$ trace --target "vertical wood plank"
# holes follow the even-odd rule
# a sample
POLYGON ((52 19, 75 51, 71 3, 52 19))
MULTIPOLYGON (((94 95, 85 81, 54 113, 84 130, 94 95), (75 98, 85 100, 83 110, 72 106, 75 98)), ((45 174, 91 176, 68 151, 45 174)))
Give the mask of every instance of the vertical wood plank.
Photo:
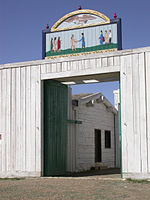
POLYGON ((1 146, 2 150, 1 151, 1 172, 5 172, 6 168, 6 159, 7 159, 6 155, 5 140, 5 134, 6 136, 5 127, 5 114, 4 116, 5 112, 5 101, 4 103, 5 99, 4 101, 5 97, 5 93, 4 92, 6 91, 3 91, 7 88, 4 88, 6 83, 5 83, 4 79, 6 79, 6 74, 5 76, 6 70, 4 71, 5 70, 1 70, 0 73, 0 90, 1 88, 0 97, 0 107, 1 105, 0 114, 0 131, 2 135, 1 146))
POLYGON ((1 131, 5 133, 5 122, 6 110, 6 106, 5 102, 6 98, 6 69, 4 69, 3 71, 2 69, 1 78, 1 89, 2 87, 1 94, 1 131))
POLYGON ((52 73, 57 72, 56 65, 56 63, 52 63, 51 66, 52 64, 52 72, 51 70, 52 73))
POLYGON ((57 63, 56 70, 57 68, 57 72, 62 72, 62 63, 57 63))
POLYGON ((27 67, 26 70, 26 170, 27 172, 31 171, 32 155, 31 150, 32 152, 32 144, 31 137, 32 133, 31 132, 31 67, 27 67))
MULTIPOLYGON (((126 110, 127 104, 126 106, 127 100, 127 95, 126 97, 127 91, 127 75, 126 77, 127 71, 127 67, 126 62, 127 58, 124 56, 122 56, 121 59, 121 70, 120 75, 121 83, 121 122, 122 138, 122 171, 124 172, 128 172, 128 147, 127 138, 128 140, 127 134, 126 117, 126 110)), ((129 76, 128 77, 128 81, 130 80, 129 84, 131 84, 132 83, 129 76)), ((132 89, 132 84, 131 87, 130 85, 131 89, 132 89)), ((130 93, 132 92, 130 91, 129 91, 130 93)))
POLYGON ((2 69, 1 76, 1 120, 0 118, 1 122, 1 132, 3 133, 2 148, 3 148, 2 151, 2 172, 6 172, 7 170, 7 154, 6 143, 7 145, 6 136, 6 128, 5 124, 6 120, 5 118, 6 114, 6 69, 4 69, 3 71, 2 69))
POLYGON ((2 70, 0 70, 0 132, 2 132, 2 70))
POLYGON ((2 148, 2 152, 1 155, 2 153, 1 158, 2 156, 1 165, 1 172, 3 173, 7 173, 6 164, 7 155, 6 154, 6 134, 4 134, 6 133, 2 134, 2 139, 1 144, 2 148))
POLYGON ((16 149, 16 139, 15 141, 16 135, 16 91, 15 93, 16 85, 16 70, 14 67, 12 70, 12 74, 11 89, 11 130, 10 141, 11 139, 10 144, 10 149, 11 149, 10 151, 11 155, 10 153, 11 163, 11 170, 14 171, 15 169, 16 149))
POLYGON ((107 57, 106 58, 102 58, 102 67, 107 67, 108 66, 108 62, 107 57))
POLYGON ((1 160, 0 165, 0 172, 2 172, 2 133, 0 133, 1 134, 0 145, 0 162, 1 160))
POLYGON ((141 124, 140 118, 140 114, 139 110, 140 106, 139 107, 140 103, 139 84, 139 77, 140 79, 139 70, 139 55, 137 54, 133 54, 135 55, 132 55, 133 62, 132 63, 132 73, 133 91, 133 125, 132 123, 133 128, 133 132, 134 136, 133 140, 133 144, 132 144, 129 139, 129 142, 132 147, 132 150, 134 154, 132 155, 134 156, 132 161, 132 165, 130 164, 130 168, 132 167, 132 172, 140 172, 141 165, 140 160, 141 160, 140 155, 140 122, 141 124))
POLYGON ((30 165, 30 169, 31 171, 35 171, 36 167, 35 168, 36 158, 35 160, 36 150, 35 152, 36 145, 35 141, 36 135, 35 137, 36 133, 36 91, 35 93, 36 89, 36 66, 32 66, 31 69, 31 80, 30 84, 31 90, 31 105, 30 109, 31 113, 30 113, 31 129, 30 135, 31 143, 30 151, 32 163, 31 161, 30 165))
POLYGON ((75 61, 73 61, 72 64, 72 69, 73 71, 77 71, 78 69, 78 63, 75 61))
POLYGON ((87 69, 91 68, 91 65, 90 60, 86 59, 88 60, 85 60, 85 69, 87 69))
POLYGON ((80 60, 79 63, 79 70, 84 70, 85 68, 85 60, 80 60))
POLYGON ((147 113, 147 141, 148 153, 147 157, 148 161, 148 171, 150 174, 150 52, 147 52, 146 55, 146 77, 145 75, 146 81, 145 79, 146 87, 146 105, 147 111, 146 109, 147 113))
POLYGON ((113 57, 108 57, 108 66, 113 66, 114 64, 113 57))
POLYGON ((62 62, 62 70, 63 72, 67 71, 67 62, 62 62))
MULTIPOLYGON (((124 90, 120 91, 122 96, 124 92, 124 96, 125 106, 123 110, 123 111, 120 112, 125 112, 125 119, 126 120, 122 121, 124 128, 125 132, 122 133, 123 138, 126 143, 126 149, 123 150, 127 152, 124 153, 127 154, 127 159, 125 160, 127 169, 127 172, 132 172, 135 170, 135 166, 134 161, 135 157, 134 156, 135 154, 134 149, 135 151, 134 144, 134 131, 133 127, 134 121, 134 114, 133 90, 134 90, 133 85, 133 59, 132 55, 128 55, 130 56, 126 56, 125 67, 126 65, 126 71, 123 72, 123 76, 125 77, 125 86, 124 90), (128 109, 130 106, 130 111, 128 111, 128 109), (124 137, 125 136, 127 137, 124 137)), ((121 145, 124 147, 124 144, 121 145)), ((123 97, 122 98, 123 100, 123 97)), ((124 158, 123 159, 124 161, 124 158)))
POLYGON ((18 171, 20 170, 21 172, 22 168, 20 167, 22 167, 21 163, 22 157, 23 156, 21 152, 22 152, 22 146, 21 141, 22 141, 21 124, 21 120, 20 122, 21 116, 21 100, 20 102, 21 98, 21 70, 22 69, 18 68, 16 70, 16 106, 17 104, 16 109, 16 170, 18 171))
POLYGON ((8 157, 7 152, 7 139, 8 133, 6 131, 6 112, 7 108, 6 106, 7 90, 7 71, 8 70, 4 69, 2 75, 2 91, 3 89, 2 94, 2 125, 1 123, 2 127, 2 132, 4 133, 3 136, 3 140, 2 144, 3 148, 2 155, 2 162, 3 160, 2 167, 2 171, 8 172, 7 171, 7 155, 8 157))
POLYGON ((90 61, 91 65, 91 68, 94 69, 96 68, 96 60, 95 59, 91 59, 90 61))
POLYGON ((46 73, 51 73, 52 71, 52 65, 53 64, 49 63, 47 64, 46 65, 46 73))
POLYGON ((120 56, 114 56, 114 66, 120 66, 120 56))
POLYGON ((96 59, 97 63, 97 68, 101 68, 102 64, 102 60, 103 59, 100 58, 96 59))
MULTIPOLYGON (((70 62, 67 62, 67 71, 70 71, 71 69, 70 62)), ((61 65, 62 65, 62 64, 61 63, 61 65)))
MULTIPOLYGON (((1 84, 2 80, 2 75, 1 77, 2 73, 2 70, 0 70, 0 127, 1 127, 1 121, 2 117, 1 113, 2 103, 2 99, 1 101, 2 95, 1 93, 2 89, 2 82, 1 84)), ((1 160, 0 165, 0 172, 2 172, 2 139, 1 137, 0 144, 0 162, 1 160)), ((2 138, 2 132, 1 128, 0 128, 0 133, 2 138)))
POLYGON ((35 98, 36 102, 35 110, 36 114, 36 139, 35 137, 36 143, 36 156, 35 154, 36 162, 36 172, 40 172, 41 170, 41 89, 40 72, 40 68, 38 65, 36 68, 36 89, 35 87, 36 95, 35 93, 36 99, 35 98))
POLYGON ((46 64, 41 64, 41 74, 42 74, 46 73, 46 64))
POLYGON ((26 111, 26 89, 25 91, 26 85, 26 74, 25 67, 24 67, 22 68, 21 69, 20 75, 21 77, 21 86, 20 84, 21 89, 20 96, 21 94, 20 103, 21 108, 20 117, 20 125, 21 139, 20 144, 21 142, 21 153, 22 157, 21 162, 21 167, 22 171, 25 171, 25 167, 26 165, 25 161, 26 153, 26 145, 25 147, 26 141, 26 128, 25 124, 26 114, 25 109, 26 111))
POLYGON ((7 86, 6 91, 7 95, 6 102, 6 128, 7 142, 6 140, 7 144, 6 146, 7 148, 7 152, 6 150, 7 157, 6 155, 7 161, 7 170, 10 171, 11 171, 11 161, 10 154, 11 152, 10 145, 12 141, 11 140, 11 114, 10 116, 11 110, 11 70, 7 69, 7 86))
POLYGON ((144 53, 140 53, 142 54, 139 54, 139 81, 138 79, 139 85, 139 102, 140 124, 140 143, 141 143, 140 146, 141 153, 140 157, 141 171, 142 173, 146 173, 148 172, 147 169, 148 162, 147 159, 147 144, 146 121, 146 95, 145 78, 145 57, 144 53))

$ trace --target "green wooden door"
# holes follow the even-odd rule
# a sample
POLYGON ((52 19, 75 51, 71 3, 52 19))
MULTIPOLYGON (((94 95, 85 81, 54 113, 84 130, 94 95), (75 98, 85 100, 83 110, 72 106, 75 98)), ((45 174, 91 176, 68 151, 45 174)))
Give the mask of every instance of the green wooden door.
POLYGON ((44 81, 44 176, 59 175, 64 174, 66 173, 67 153, 66 144, 67 146, 67 108, 68 90, 67 86, 60 83, 60 82, 53 80, 46 80, 48 81, 44 81))

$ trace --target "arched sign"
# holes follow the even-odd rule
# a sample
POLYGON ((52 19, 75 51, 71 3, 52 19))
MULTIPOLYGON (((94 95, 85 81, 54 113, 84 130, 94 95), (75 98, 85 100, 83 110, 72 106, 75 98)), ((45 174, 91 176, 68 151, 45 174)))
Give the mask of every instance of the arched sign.
POLYGON ((111 20, 106 16, 96 11, 87 9, 85 10, 80 10, 72 12, 66 15, 60 19, 49 29, 43 30, 43 58, 52 58, 66 56, 72 56, 93 53, 98 53, 102 52, 119 50, 122 48, 121 41, 121 19, 115 19, 111 20))

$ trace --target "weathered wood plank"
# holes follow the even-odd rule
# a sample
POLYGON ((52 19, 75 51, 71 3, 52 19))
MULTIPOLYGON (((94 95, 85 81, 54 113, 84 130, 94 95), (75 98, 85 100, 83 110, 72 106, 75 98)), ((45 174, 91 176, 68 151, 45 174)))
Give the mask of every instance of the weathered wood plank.
POLYGON ((73 61, 72 64, 72 71, 78 71, 78 67, 77 62, 73 61))
POLYGON ((22 170, 22 164, 21 166, 22 156, 23 156, 22 153, 21 148, 22 150, 22 145, 21 143, 22 139, 21 124, 21 120, 20 122, 21 116, 21 108, 22 110, 21 105, 21 70, 20 68, 16 68, 16 169, 17 171, 22 170))
POLYGON ((79 70, 83 70, 84 68, 84 61, 83 60, 79 60, 79 70))
POLYGON ((62 72, 62 63, 57 63, 57 72, 62 72))
POLYGON ((1 159, 0 166, 0 173, 2 170, 2 133, 0 133, 1 136, 0 137, 1 137, 0 142, 0 161, 1 159))
POLYGON ((94 69, 96 68, 96 60, 95 59, 91 59, 90 64, 91 62, 91 68, 94 69))
MULTIPOLYGON (((0 70, 0 127, 2 127, 2 119, 1 121, 2 117, 2 113, 1 111, 2 105, 2 70, 0 70)), ((1 159, 0 166, 0 173, 2 170, 2 161, 3 163, 2 156, 2 129, 0 128, 1 139, 0 142, 0 161, 1 159)))
POLYGON ((105 57, 103 58, 102 59, 102 67, 107 67, 108 65, 108 59, 109 58, 105 57))
POLYGON ((11 110, 11 92, 12 94, 11 89, 11 70, 7 69, 6 74, 7 72, 6 77, 7 81, 6 88, 7 97, 6 100, 6 138, 5 136, 7 144, 6 146, 7 150, 6 152, 7 156, 6 154, 7 164, 7 170, 10 171, 11 169, 11 160, 10 155, 11 151, 10 146, 12 141, 11 140, 11 114, 10 116, 11 110))
POLYGON ((46 64, 42 64, 44 65, 41 65, 41 73, 43 74, 47 72, 46 68, 46 64))
POLYGON ((25 90, 26 86, 26 68, 24 67, 25 68, 21 68, 21 83, 20 88, 21 86, 21 91, 20 96, 21 94, 20 103, 21 108, 20 117, 20 125, 21 139, 20 144, 21 142, 21 153, 22 157, 21 162, 21 167, 22 171, 25 171, 25 167, 26 163, 25 162, 26 146, 25 147, 26 141, 26 129, 25 125, 26 115, 25 111, 26 109, 26 100, 25 102, 26 92, 25 90))
POLYGON ((148 172, 147 169, 148 162, 147 157, 147 152, 148 148, 147 143, 146 122, 146 94, 145 77, 145 57, 144 53, 140 53, 142 54, 139 54, 139 80, 138 78, 139 86, 139 105, 140 121, 140 125, 139 123, 140 129, 140 148, 141 153, 140 157, 141 171, 142 173, 146 173, 148 172))
POLYGON ((52 68, 51 66, 51 71, 52 73, 57 72, 57 67, 56 69, 57 65, 56 63, 53 63, 51 64, 52 68))
POLYGON ((100 58, 96 59, 97 63, 97 68, 101 68, 102 64, 102 60, 103 59, 100 58))
POLYGON ((62 62, 62 70, 63 72, 67 71, 67 62, 62 62))
POLYGON ((35 141, 36 135, 36 72, 37 68, 36 66, 32 66, 31 69, 31 80, 30 85, 31 89, 30 98, 31 96, 30 112, 31 116, 30 114, 30 120, 31 124, 30 125, 31 127, 30 131, 31 129, 30 136, 31 142, 30 151, 32 163, 31 161, 30 165, 30 171, 35 171, 36 167, 35 165, 36 163, 36 157, 35 159, 36 153, 36 139, 35 141))
POLYGON ((147 139, 146 137, 147 141, 148 153, 147 157, 148 161, 148 171, 150 174, 150 52, 147 52, 146 55, 146 76, 145 74, 146 81, 145 79, 146 83, 146 105, 147 111, 146 109, 147 113, 147 139))
POLYGON ((31 171, 31 163, 33 162, 32 159, 31 153, 32 149, 32 143, 30 135, 31 137, 31 67, 27 67, 26 70, 26 98, 25 96, 26 100, 26 170, 27 172, 31 171))
POLYGON ((85 69, 87 69, 91 68, 91 64, 89 59, 88 59, 86 60, 85 61, 85 69))
POLYGON ((108 57, 108 66, 113 66, 114 64, 114 57, 108 57))
POLYGON ((120 56, 114 56, 114 66, 120 66, 120 56))
MULTIPOLYGON (((140 164, 141 159, 140 154, 141 149, 140 148, 141 144, 140 137, 140 123, 141 125, 140 116, 140 111, 139 113, 140 104, 139 83, 139 67, 142 67, 140 66, 139 65, 139 54, 136 54, 132 55, 132 57, 133 61, 132 62, 132 76, 133 92, 132 90, 133 98, 133 125, 132 123, 133 129, 133 143, 130 142, 130 138, 129 137, 128 143, 129 143, 131 147, 130 151, 131 149, 133 153, 132 164, 130 161, 130 169, 132 169, 132 172, 140 172, 141 168, 141 162, 140 164)), ((129 111, 129 113, 128 116, 130 113, 129 111)))
POLYGON ((36 139, 35 137, 36 143, 36 156, 35 154, 36 162, 36 170, 34 171, 39 172, 41 171, 41 89, 40 72, 40 67, 38 67, 40 66, 36 67, 36 79, 35 94, 35 98, 36 104, 35 108, 36 116, 35 115, 36 121, 36 139))
MULTIPOLYGON (((123 56, 121 58, 121 68, 120 77, 121 81, 120 83, 121 89, 121 128, 122 134, 121 132, 122 138, 122 171, 124 172, 128 172, 128 141, 127 128, 127 124, 126 109, 125 109, 127 105, 127 98, 126 93, 127 95, 127 90, 132 89, 132 87, 131 85, 128 89, 126 84, 127 80, 127 75, 126 77, 127 71, 127 64, 126 66, 127 57, 123 56)), ((129 84, 132 83, 131 79, 128 74, 128 80, 129 84)), ((131 56, 130 58, 129 62, 131 60, 131 56)), ((131 91, 128 92, 131 94, 131 91)), ((132 103, 132 101, 129 102, 132 103)), ((132 96, 131 97, 132 99, 132 96)), ((131 111, 132 113, 132 110, 131 111)), ((132 117, 131 118, 132 120, 132 117)))

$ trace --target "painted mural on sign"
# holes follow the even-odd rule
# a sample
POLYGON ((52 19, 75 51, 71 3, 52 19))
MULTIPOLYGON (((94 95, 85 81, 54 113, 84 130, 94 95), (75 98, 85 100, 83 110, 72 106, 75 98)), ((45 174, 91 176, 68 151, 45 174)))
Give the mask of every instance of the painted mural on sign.
POLYGON ((72 28, 77 25, 82 25, 89 24, 93 23, 92 24, 100 22, 105 22, 104 19, 101 18, 97 16, 95 16, 91 14, 78 14, 80 15, 75 15, 67 19, 62 23, 59 26, 59 28, 67 28, 72 27, 72 28))
POLYGON ((75 54, 75 55, 93 52, 101 52, 111 50, 118 50, 118 24, 110 21, 107 17, 100 13, 96 11, 86 10, 80 10, 70 13, 62 18, 57 22, 54 25, 51 29, 51 31, 46 31, 45 36, 45 59, 52 56, 56 56, 69 55, 75 54))

